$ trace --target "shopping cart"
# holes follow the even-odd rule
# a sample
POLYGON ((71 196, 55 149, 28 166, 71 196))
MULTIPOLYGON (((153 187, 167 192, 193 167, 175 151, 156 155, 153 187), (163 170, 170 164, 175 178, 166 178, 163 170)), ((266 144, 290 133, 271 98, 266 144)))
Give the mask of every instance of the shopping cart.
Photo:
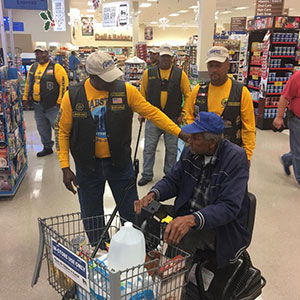
MULTIPOLYGON (((144 265, 140 265, 123 271, 116 271, 108 269, 102 258, 92 258, 95 249, 89 243, 80 213, 74 213, 39 220, 40 243, 37 264, 32 282, 32 286, 36 284, 38 279, 41 263, 40 259, 44 258, 47 262, 49 284, 67 300, 69 293, 74 295, 77 300, 104 299, 116 300, 123 299, 131 300, 146 299, 173 300, 181 299, 185 275, 187 271, 186 264, 189 254, 175 247, 164 244, 162 240, 150 234, 145 235, 146 249, 146 261, 144 265)), ((95 224, 100 224, 91 233, 99 236, 99 231, 103 233, 103 217, 106 224, 111 222, 108 232, 108 236, 104 242, 108 242, 111 237, 121 228, 123 220, 117 215, 112 221, 111 215, 90 217, 84 221, 91 221, 95 224)))

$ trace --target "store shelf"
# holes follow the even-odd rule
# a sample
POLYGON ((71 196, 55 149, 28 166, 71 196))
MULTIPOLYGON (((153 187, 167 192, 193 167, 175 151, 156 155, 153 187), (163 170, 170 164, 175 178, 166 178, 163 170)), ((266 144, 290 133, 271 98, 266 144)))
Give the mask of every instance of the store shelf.
POLYGON ((261 88, 257 87, 256 87, 249 85, 247 87, 252 89, 259 90, 261 88))
POLYGON ((262 67, 261 66, 261 64, 250 64, 250 66, 262 67))
POLYGON ((253 100, 253 102, 259 104, 259 100, 253 100))
POLYGON ((277 55, 273 55, 273 56, 270 57, 273 58, 294 58, 297 56, 293 55, 287 55, 281 56, 277 55))
POLYGON ((268 81, 268 83, 275 83, 279 82, 283 83, 287 83, 287 81, 268 81))
POLYGON ((292 70, 295 68, 293 67, 291 68, 270 68, 270 70, 292 70))
POLYGON ((268 105, 264 106, 264 108, 278 108, 278 106, 271 105, 268 105))
POLYGON ((270 96, 282 95, 280 94, 282 93, 268 93, 265 95, 270 96))
POLYGON ((272 42, 272 44, 284 44, 291 45, 295 45, 298 43, 296 42, 272 42))

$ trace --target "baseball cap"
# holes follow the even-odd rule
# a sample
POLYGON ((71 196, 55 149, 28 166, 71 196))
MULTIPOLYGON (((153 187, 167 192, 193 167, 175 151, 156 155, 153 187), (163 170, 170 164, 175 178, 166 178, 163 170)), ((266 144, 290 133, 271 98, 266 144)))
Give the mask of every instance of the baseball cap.
POLYGON ((86 61, 86 69, 87 73, 92 75, 96 75, 103 80, 107 82, 112 82, 124 74, 120 70, 115 64, 111 56, 107 53, 99 51, 97 51, 89 55, 86 61))
POLYGON ((34 48, 34 52, 38 51, 42 51, 43 52, 48 51, 47 47, 43 45, 36 45, 35 50, 34 48))
POLYGON ((224 129, 224 123, 222 119, 216 114, 212 112, 200 112, 196 118, 195 119, 193 123, 182 127, 181 130, 184 132, 192 134, 197 133, 208 132, 216 134, 219 134, 223 133, 224 129))
POLYGON ((210 48, 207 54, 206 60, 206 64, 207 63, 211 61, 216 61, 222 63, 226 61, 229 57, 229 53, 227 49, 227 48, 220 46, 215 46, 211 48, 210 48))
POLYGON ((173 53, 171 45, 167 44, 164 44, 160 46, 159 51, 160 56, 165 55, 173 56, 173 53))
POLYGON ((159 49, 157 48, 152 48, 148 51, 154 53, 159 53, 159 49))

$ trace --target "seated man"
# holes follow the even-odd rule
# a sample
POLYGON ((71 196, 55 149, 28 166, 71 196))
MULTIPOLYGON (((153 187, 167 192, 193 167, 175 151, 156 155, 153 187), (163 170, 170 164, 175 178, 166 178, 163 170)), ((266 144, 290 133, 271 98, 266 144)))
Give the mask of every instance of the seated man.
POLYGON ((175 217, 167 226, 164 235, 164 240, 169 244, 178 245, 178 247, 188 252, 193 256, 197 250, 214 250, 216 254, 217 267, 223 267, 236 261, 239 255, 249 242, 250 235, 247 229, 247 185, 249 174, 248 162, 246 152, 240 147, 223 138, 224 122, 219 116, 211 112, 200 112, 192 124, 182 127, 182 131, 191 134, 190 145, 184 149, 180 159, 166 176, 157 183, 146 196, 135 202, 135 211, 140 214, 142 206, 147 206, 152 200, 163 201, 175 197, 175 217))

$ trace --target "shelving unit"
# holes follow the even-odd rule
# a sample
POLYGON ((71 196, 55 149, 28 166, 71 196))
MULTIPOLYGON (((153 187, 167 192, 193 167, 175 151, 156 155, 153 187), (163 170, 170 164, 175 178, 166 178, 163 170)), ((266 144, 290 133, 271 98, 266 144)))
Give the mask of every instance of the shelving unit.
POLYGON ((193 79, 192 73, 193 67, 197 65, 197 44, 187 44, 185 48, 185 52, 188 58, 187 61, 186 67, 184 71, 185 71, 189 78, 189 79, 193 79))
MULTIPOLYGON (((256 113, 256 126, 261 129, 271 129, 272 122, 277 113, 277 108, 280 96, 283 89, 298 63, 299 58, 297 55, 297 46, 299 39, 299 28, 293 29, 276 28, 271 28, 251 31, 249 35, 249 70, 246 83, 251 93, 253 100, 256 113)), ((275 24, 276 17, 273 17, 273 24, 275 24)))
POLYGON ((7 68, 2 68, 0 74, 1 78, 0 83, 1 92, 0 93, 0 170, 0 196, 13 196, 16 192, 21 182, 25 175, 27 168, 26 139, 25 132, 25 124, 23 118, 23 111, 19 93, 18 80, 7 80, 7 68))
POLYGON ((125 61, 124 74, 124 80, 130 83, 138 88, 140 87, 142 75, 144 71, 146 66, 146 62, 137 57, 133 57, 125 61))

